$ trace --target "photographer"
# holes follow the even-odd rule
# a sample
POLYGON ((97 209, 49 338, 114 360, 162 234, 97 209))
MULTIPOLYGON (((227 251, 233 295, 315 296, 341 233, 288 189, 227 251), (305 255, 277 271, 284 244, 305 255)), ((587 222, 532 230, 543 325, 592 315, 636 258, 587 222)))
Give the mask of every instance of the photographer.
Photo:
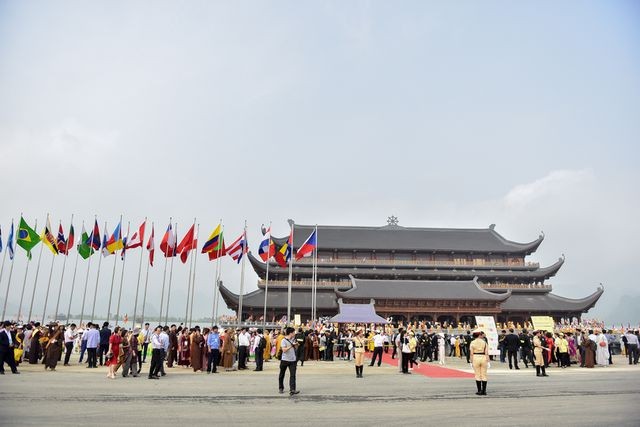
POLYGON ((296 388, 296 372, 297 362, 296 351, 298 344, 295 339, 295 329, 292 327, 287 327, 285 331, 285 336, 282 340, 281 345, 280 369, 278 382, 279 386, 279 393, 284 393, 284 378, 288 367, 290 377, 289 379, 290 395, 292 396, 297 394, 300 392, 296 388))

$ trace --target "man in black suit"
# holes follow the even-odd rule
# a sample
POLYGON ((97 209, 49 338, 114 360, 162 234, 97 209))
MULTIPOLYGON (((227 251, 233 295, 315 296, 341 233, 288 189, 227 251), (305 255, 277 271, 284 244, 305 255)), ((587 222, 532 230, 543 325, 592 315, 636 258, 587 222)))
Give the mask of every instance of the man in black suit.
POLYGON ((9 329, 11 325, 10 321, 6 321, 0 324, 0 375, 4 375, 4 363, 6 362, 9 366, 13 374, 20 374, 15 365, 14 352, 14 342, 9 329))
POLYGON ((108 326, 109 326, 109 322, 105 321, 101 330, 100 331, 100 343, 98 351, 98 355, 100 363, 100 366, 103 366, 104 360, 109 348, 109 340, 111 335, 111 331, 108 326))
POLYGON ((518 358, 517 356, 518 352, 518 348, 520 344, 520 338, 514 332, 514 328, 509 328, 509 334, 506 334, 503 340, 504 347, 507 352, 508 361, 510 369, 513 369, 513 364, 515 364, 515 369, 519 371, 518 362, 518 358))

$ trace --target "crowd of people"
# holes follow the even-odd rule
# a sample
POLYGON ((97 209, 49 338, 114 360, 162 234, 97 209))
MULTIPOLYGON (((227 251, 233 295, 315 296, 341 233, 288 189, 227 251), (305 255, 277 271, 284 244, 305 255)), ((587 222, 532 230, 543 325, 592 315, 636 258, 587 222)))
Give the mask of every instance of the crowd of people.
MULTIPOLYGON (((148 322, 141 328, 110 327, 109 323, 80 325, 51 323, 46 325, 34 322, 23 325, 6 321, 0 324, 0 374, 4 374, 5 363, 17 374, 20 363, 40 364, 47 370, 55 371, 60 361, 69 366, 73 352, 79 354, 78 362, 91 370, 105 365, 107 378, 115 379, 117 375, 137 377, 142 373, 143 364, 150 360, 147 378, 156 380, 167 374, 165 369, 182 368, 214 375, 221 371, 248 370, 251 357, 255 362, 254 371, 262 371, 265 361, 278 360, 280 364, 279 391, 283 392, 283 380, 287 369, 290 374, 290 393, 296 394, 295 381, 296 366, 310 360, 325 361, 355 359, 356 378, 364 378, 364 353, 371 353, 370 366, 381 365, 383 353, 391 353, 391 359, 399 358, 399 373, 410 374, 413 368, 424 362, 445 363, 446 357, 464 358, 475 369, 479 395, 486 395, 486 367, 493 356, 489 356, 487 339, 481 330, 450 334, 448 330, 421 323, 364 327, 328 324, 320 321, 297 328, 285 327, 268 330, 258 327, 225 328, 176 325, 158 326, 152 329, 148 322)), ((535 366, 537 376, 547 376, 546 369, 553 365, 563 369, 573 365, 589 368, 611 365, 612 343, 618 339, 609 331, 576 328, 571 332, 530 331, 511 327, 500 333, 498 341, 499 362, 508 363, 510 369, 520 369, 520 364, 535 366)), ((637 364, 640 344, 637 330, 629 330, 619 336, 623 354, 628 355, 629 364, 637 364)))

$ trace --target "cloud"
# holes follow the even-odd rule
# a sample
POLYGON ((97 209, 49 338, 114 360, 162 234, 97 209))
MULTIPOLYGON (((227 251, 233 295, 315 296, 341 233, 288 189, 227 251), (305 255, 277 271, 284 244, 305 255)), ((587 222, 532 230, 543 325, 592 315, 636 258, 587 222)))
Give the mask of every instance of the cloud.
POLYGON ((593 181, 595 177, 592 171, 588 169, 582 170, 559 170, 550 172, 545 176, 532 182, 518 185, 511 189, 504 198, 505 205, 510 208, 522 208, 542 198, 555 195, 564 194, 575 188, 581 187, 593 181))

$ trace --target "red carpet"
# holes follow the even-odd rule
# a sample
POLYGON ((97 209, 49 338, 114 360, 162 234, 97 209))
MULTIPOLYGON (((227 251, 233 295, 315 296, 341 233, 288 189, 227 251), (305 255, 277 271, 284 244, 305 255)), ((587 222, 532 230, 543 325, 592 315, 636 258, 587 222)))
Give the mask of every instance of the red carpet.
MULTIPOLYGON (((432 378, 474 378, 473 374, 454 369, 447 368, 433 363, 419 362, 419 366, 414 366, 412 373, 421 375, 432 378)), ((399 358, 393 359, 391 357, 391 352, 387 353, 383 353, 382 362, 397 367, 399 362, 399 358)), ((366 353, 365 358, 369 361, 364 364, 370 363, 372 353, 366 353)))

